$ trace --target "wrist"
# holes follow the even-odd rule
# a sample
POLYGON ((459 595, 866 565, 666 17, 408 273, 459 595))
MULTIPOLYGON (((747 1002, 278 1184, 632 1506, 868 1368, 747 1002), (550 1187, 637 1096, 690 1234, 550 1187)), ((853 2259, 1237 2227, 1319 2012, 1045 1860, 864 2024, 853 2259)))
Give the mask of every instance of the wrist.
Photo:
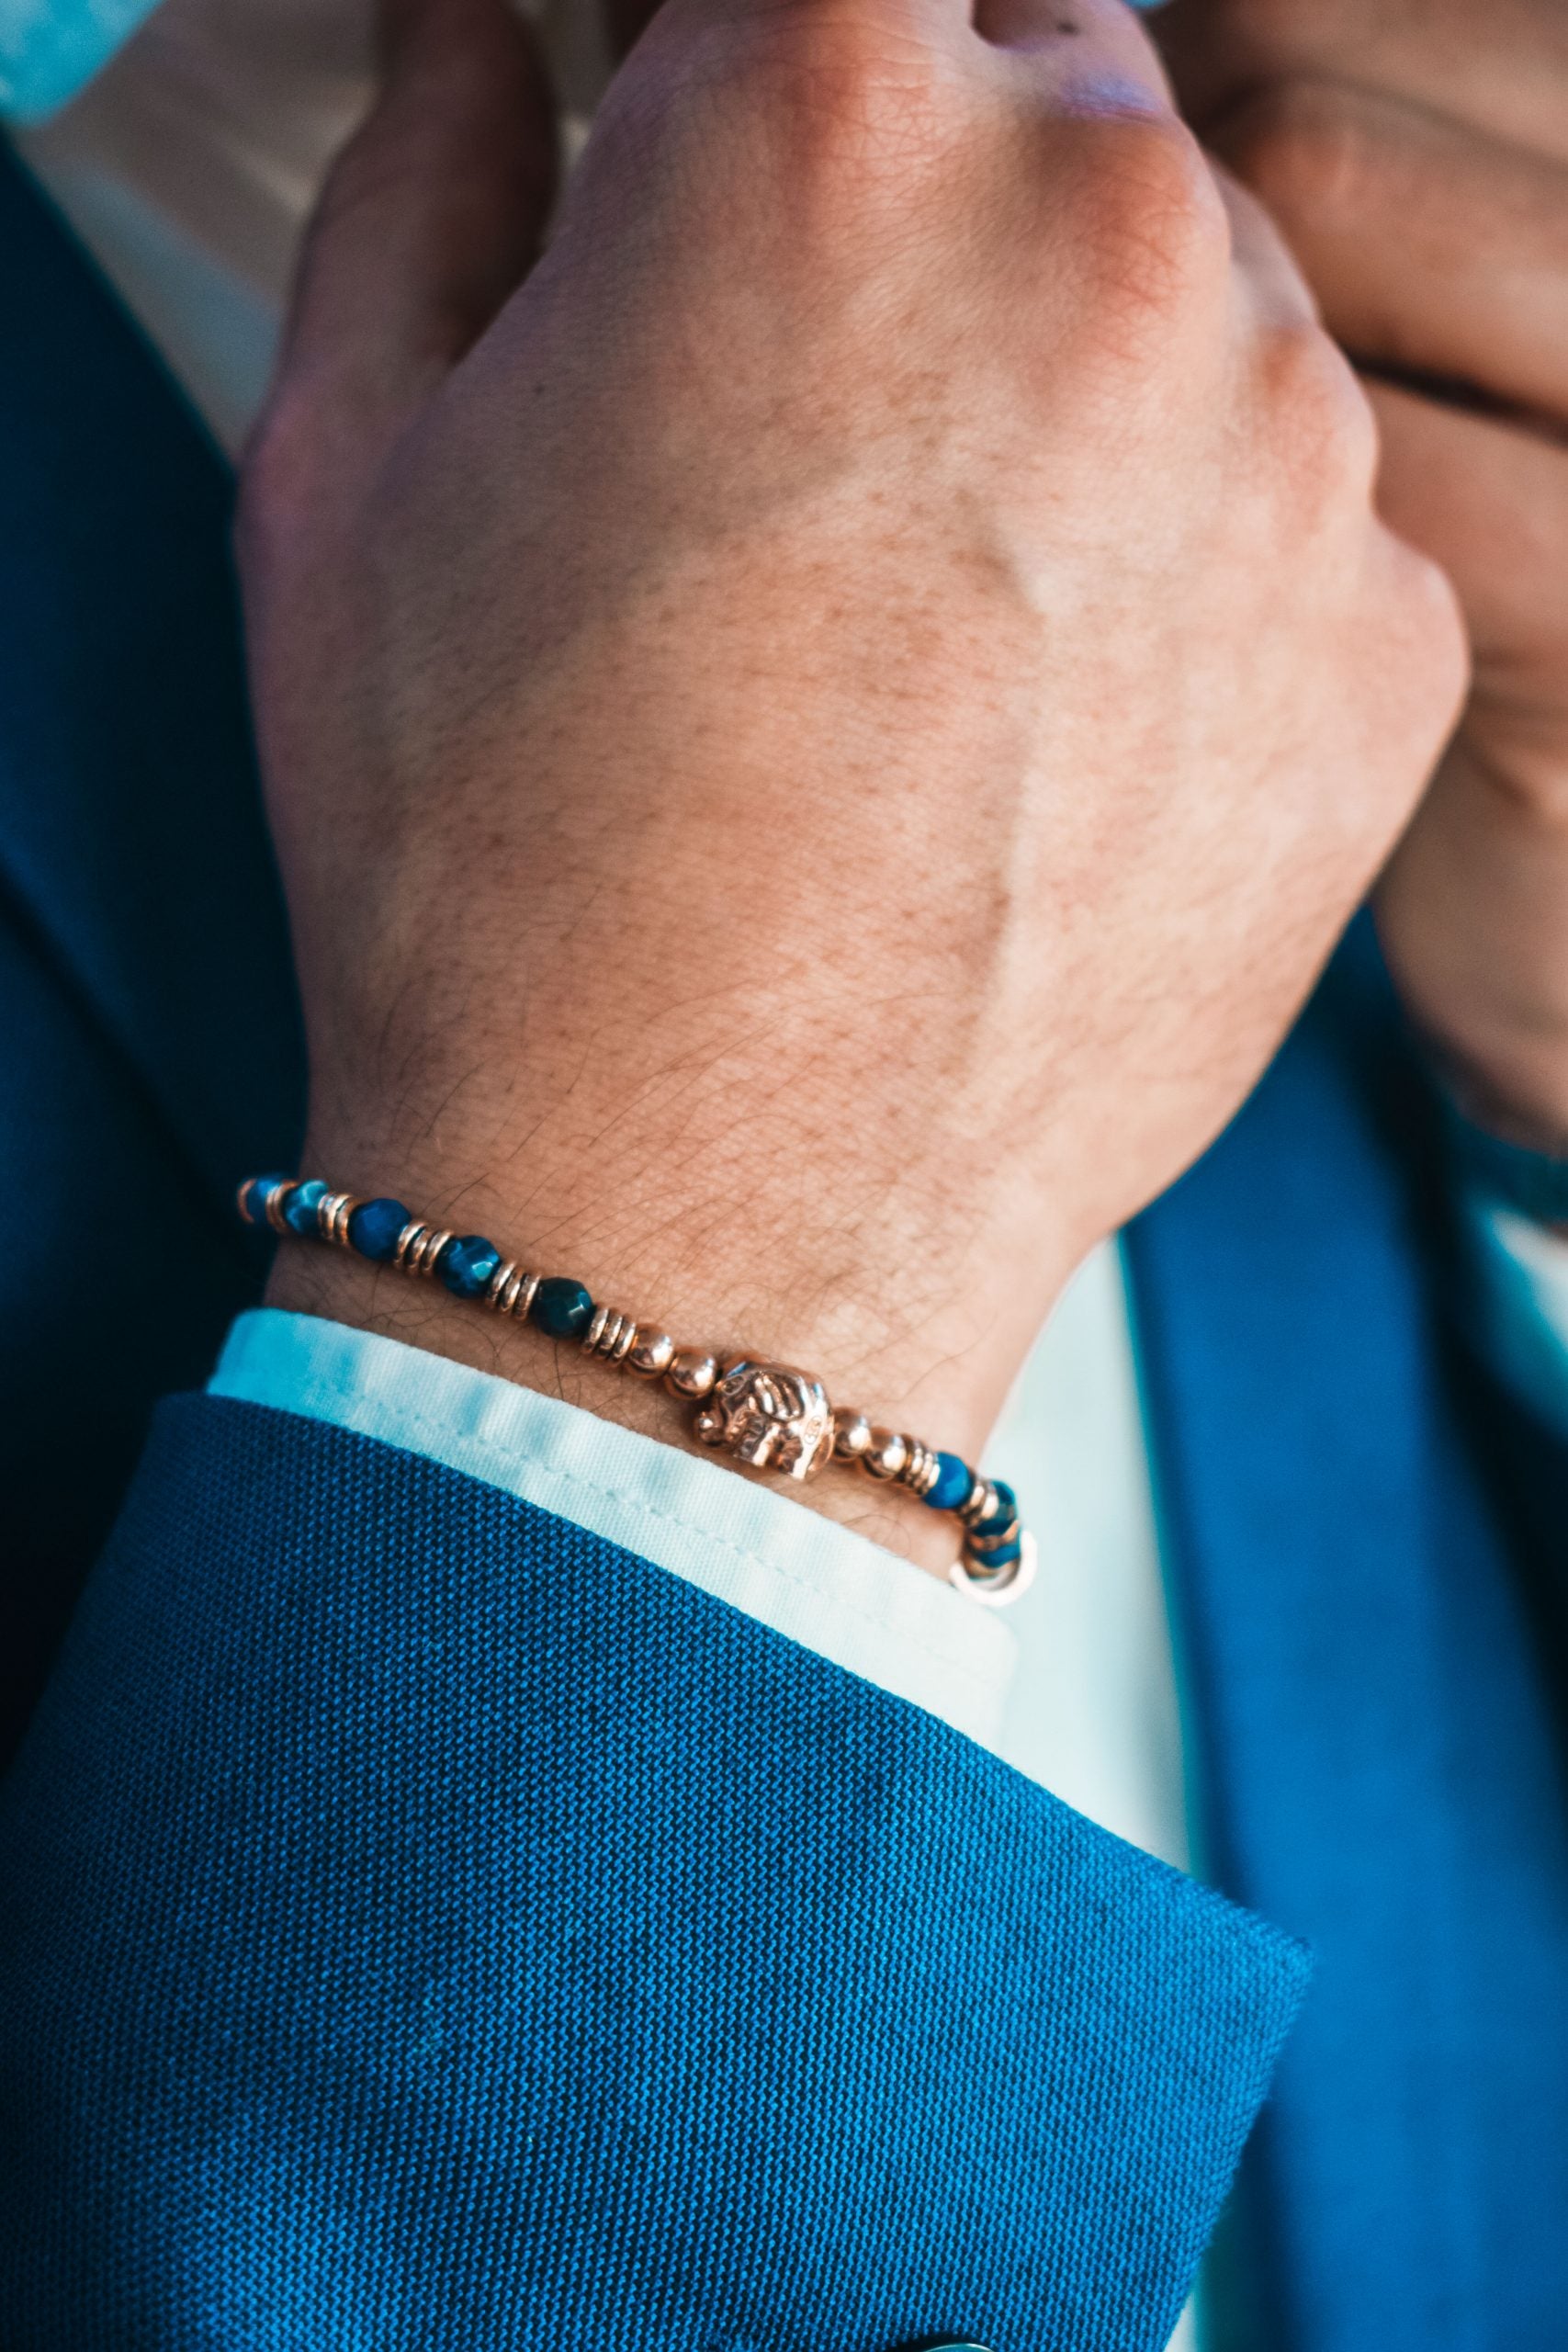
MULTIPOLYGON (((725 1461, 708 1453, 691 1434, 689 1415, 660 1391, 621 1379, 610 1367, 583 1357, 581 1347, 519 1329, 498 1328, 431 1286, 414 1285, 386 1271, 284 1247, 278 1252, 265 1303, 293 1312, 317 1316, 435 1353, 562 1400, 609 1422, 708 1459, 725 1461)), ((945 1577, 959 1545, 952 1525, 933 1520, 914 1498, 831 1473, 789 1490, 792 1498, 898 1555, 936 1577, 945 1577)), ((726 1463, 738 1476, 765 1476, 726 1463)))
MULTIPOLYGON (((835 1283, 830 1255, 811 1272, 770 1243, 765 1204, 744 1191, 743 1247, 715 1240, 712 1199, 664 1201, 664 1222, 641 1232, 615 1198, 566 1214, 543 1212, 537 1188, 522 1203, 514 1188, 422 1167, 429 1153, 378 1154, 373 1164, 311 1147, 307 1167, 359 1170, 363 1193, 390 1191, 384 1170, 396 1167, 398 1193, 444 1227, 492 1234, 502 1255, 546 1273, 570 1273, 603 1301, 723 1364, 742 1358, 792 1365, 822 1380, 835 1406, 863 1410, 870 1420, 975 1461, 1040 1317, 986 1309, 973 1255, 950 1300, 928 1284, 913 1321, 891 1275, 892 1312, 869 1265, 862 1261, 835 1283)), ((266 1303, 348 1325, 457 1360, 774 1486, 777 1480, 700 1442, 694 1429, 698 1406, 594 1354, 578 1336, 564 1340, 423 1280, 357 1254, 288 1237, 279 1246, 266 1303)), ((794 1498, 942 1577, 953 1566, 964 1529, 946 1510, 925 1508, 919 1493, 834 1461, 814 1477, 789 1484, 794 1498)), ((877 1229, 885 1241, 896 1224, 884 1207, 877 1229)), ((961 1262, 956 1249, 941 1255, 944 1273, 961 1262)), ((904 1472, 918 1481, 918 1447, 904 1472)))

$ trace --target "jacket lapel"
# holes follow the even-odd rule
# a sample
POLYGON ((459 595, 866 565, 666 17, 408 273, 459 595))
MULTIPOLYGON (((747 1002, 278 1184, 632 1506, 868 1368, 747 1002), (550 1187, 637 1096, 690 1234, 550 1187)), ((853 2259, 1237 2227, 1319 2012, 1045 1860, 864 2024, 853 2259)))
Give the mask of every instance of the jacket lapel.
POLYGON ((183 1156, 217 1201, 244 1170, 288 1151, 299 1128, 302 1054, 281 901, 264 831, 251 752, 228 533, 232 489, 227 468, 115 300, 0 142, 0 310, 18 339, 0 371, 0 618, 5 635, 3 723, 0 727, 0 894, 62 983, 130 1068, 183 1156))
MULTIPOLYGON (((1133 1230, 1131 1260, 1166 1548, 1186 1668, 1209 1850, 1217 1880, 1315 1948, 1319 1973, 1256 2147, 1248 2188, 1256 2291, 1247 2340, 1278 2352, 1445 2352, 1556 2341, 1568 2287, 1568 1841, 1553 1713, 1555 1666, 1492 1493, 1483 1424, 1494 1404, 1442 1326, 1439 1227, 1411 1169, 1433 1166, 1419 1094, 1366 937, 1352 942, 1273 1070, 1221 1143, 1133 1230)), ((1540 1433, 1527 1446, 1528 1477, 1556 1491, 1562 1529, 1568 1463, 1540 1433)))

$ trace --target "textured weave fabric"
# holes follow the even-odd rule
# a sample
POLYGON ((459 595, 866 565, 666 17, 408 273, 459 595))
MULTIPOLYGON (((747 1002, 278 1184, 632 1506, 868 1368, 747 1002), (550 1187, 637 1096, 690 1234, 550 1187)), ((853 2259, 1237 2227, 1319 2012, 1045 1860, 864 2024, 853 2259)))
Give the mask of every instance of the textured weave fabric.
POLYGON ((262 1308, 236 1319, 207 1393, 330 1423, 433 1460, 572 1522, 695 1585, 794 1641, 919 1706, 994 1750, 1016 1652, 1006 1613, 976 1608, 950 1586, 793 1498, 786 1481, 740 1478, 728 1464, 628 1429, 498 1374, 324 1318, 262 1308))
POLYGON ((564 2352, 865 2352, 951 2327, 1011 2352, 1156 2352, 1175 2318, 1303 1984, 1303 1958, 1279 1934, 1084 1821, 935 1721, 567 1522, 393 1448, 257 1408, 187 1398, 170 1405, 9 1785, 0 1834, 5 1886, 1 2303, 13 2352, 547 2346, 564 2352))
POLYGON ((248 1164, 288 1163, 302 1105, 302 1057, 282 911, 251 760, 234 590, 226 549, 232 489, 225 469, 147 349, 0 144, 0 1182, 14 1232, 29 1237, 0 1262, 0 1756, 14 1747, 83 1577, 106 1538, 141 1447, 154 1397, 204 1379, 228 1321, 259 1287, 260 1266, 234 1227, 231 1188, 248 1164), (134 1216, 135 1247, 104 1247, 134 1216))
POLYGON ((1282 1057, 1204 1164, 1141 1220, 1132 1240, 1167 1553, 1179 1589, 1206 1812, 1205 1861, 1223 1885, 1313 1945, 1314 1988, 1247 2156, 1252 2198, 1226 2290, 1254 2276, 1236 2329, 1218 2325, 1213 2342, 1235 2352, 1558 2352, 1568 2341, 1568 1829, 1563 1731, 1568 1670, 1568 1445, 1494 1393, 1440 1315, 1449 1289, 1441 1154, 1427 1141, 1433 1107, 1366 930, 1348 942, 1282 1057))

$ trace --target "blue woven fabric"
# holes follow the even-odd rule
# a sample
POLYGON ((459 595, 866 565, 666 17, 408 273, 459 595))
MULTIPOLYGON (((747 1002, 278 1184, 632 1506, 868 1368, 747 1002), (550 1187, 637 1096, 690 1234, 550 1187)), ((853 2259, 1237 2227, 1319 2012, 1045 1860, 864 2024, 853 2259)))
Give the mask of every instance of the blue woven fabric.
POLYGON ((265 1261, 236 1230, 229 1190, 249 1166, 292 1163, 302 1107, 302 1052, 282 912, 252 761, 228 535, 232 491, 226 469, 141 341, 0 143, 0 1190, 14 1233, 30 1238, 0 1257, 0 1759, 13 1747, 82 1577, 111 1526, 158 1394, 204 1380, 231 1316, 254 1298, 265 1261))
POLYGON ((1226 2278, 1243 2290, 1232 2352, 1548 2352, 1568 2341, 1568 1822, 1562 1706, 1568 1658, 1568 1448, 1495 1397, 1444 1316, 1450 1283, 1437 1117, 1365 930, 1360 932, 1251 1103, 1200 1168, 1139 1223, 1131 1242, 1170 1566, 1181 1593, 1194 1755, 1207 1798, 1209 1864, 1221 1883, 1311 1942, 1317 1963, 1312 1996, 1249 2156, 1245 2225, 1226 2278))
POLYGON ((868 2352, 950 2329, 1012 2352, 1156 2352, 1175 2318, 1303 1985, 1303 1955, 1276 1932, 1100 1831, 936 1722, 582 1531, 414 1456, 267 1409, 188 1398, 164 1408, 153 1445, 11 1780, 0 1822, 6 1910, 0 1973, 0 2300, 10 2352, 190 2347, 468 2352, 868 2352))

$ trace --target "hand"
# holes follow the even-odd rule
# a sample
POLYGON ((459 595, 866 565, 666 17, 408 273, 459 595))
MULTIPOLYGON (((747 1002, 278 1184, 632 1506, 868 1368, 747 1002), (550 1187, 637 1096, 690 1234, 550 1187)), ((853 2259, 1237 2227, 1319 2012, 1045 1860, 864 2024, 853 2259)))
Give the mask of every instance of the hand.
MULTIPOLYGON (((617 77, 540 265, 508 299, 535 246, 547 186, 543 100, 522 34, 491 0, 399 7, 385 100, 334 174, 311 239, 281 374, 248 466, 241 537, 260 739, 307 1009, 312 1073, 309 1166, 349 1188, 388 1190, 689 1335, 812 1367, 838 1397, 972 1453, 1072 1264, 1198 1152, 1249 1086, 1414 803, 1462 692, 1462 636, 1442 578, 1374 523, 1367 411, 1257 209, 1213 178, 1121 0, 997 0, 979 33, 963 0, 672 0, 617 77)), ((325 1252, 284 1250, 273 1295, 470 1356, 671 1435, 673 1408, 450 1300, 325 1252)), ((952 1534, 863 1483, 830 1475, 809 1498, 890 1540, 951 1554, 952 1534)))
POLYGON ((1384 0, 1179 0, 1161 32, 1197 123, 1280 220, 1334 332, 1364 368, 1383 435, 1380 503, 1392 525, 1442 562, 1460 591, 1474 648, 1474 688, 1459 734, 1379 896, 1379 921, 1389 960, 1410 1005, 1481 1114, 1520 1138, 1568 1146, 1568 17, 1558 0, 1432 0, 1422 8, 1384 0))

